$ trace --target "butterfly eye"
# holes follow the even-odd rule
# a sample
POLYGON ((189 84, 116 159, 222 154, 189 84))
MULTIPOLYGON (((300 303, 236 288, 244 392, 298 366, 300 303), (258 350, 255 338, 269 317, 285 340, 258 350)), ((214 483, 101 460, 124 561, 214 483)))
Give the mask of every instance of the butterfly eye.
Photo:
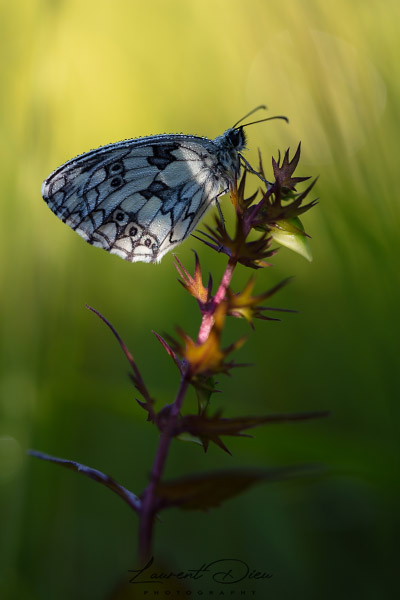
POLYGON ((238 129, 234 129, 230 131, 229 137, 230 141, 235 148, 240 146, 242 144, 242 140, 243 136, 241 129, 240 128, 238 129))

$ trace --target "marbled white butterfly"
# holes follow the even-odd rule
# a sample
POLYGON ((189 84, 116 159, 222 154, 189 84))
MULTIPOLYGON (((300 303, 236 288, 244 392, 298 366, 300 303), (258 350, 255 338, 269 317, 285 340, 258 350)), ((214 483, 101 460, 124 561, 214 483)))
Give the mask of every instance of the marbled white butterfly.
POLYGON ((89 243, 115 254, 129 261, 159 262, 165 254, 188 237, 206 211, 220 195, 226 192, 243 164, 250 170, 254 172, 240 153, 246 146, 246 138, 243 128, 251 124, 237 125, 261 106, 256 108, 220 136, 213 140, 203 137, 179 134, 165 134, 127 140, 107 145, 81 155, 69 161, 52 173, 42 184, 42 196, 54 213, 89 243))

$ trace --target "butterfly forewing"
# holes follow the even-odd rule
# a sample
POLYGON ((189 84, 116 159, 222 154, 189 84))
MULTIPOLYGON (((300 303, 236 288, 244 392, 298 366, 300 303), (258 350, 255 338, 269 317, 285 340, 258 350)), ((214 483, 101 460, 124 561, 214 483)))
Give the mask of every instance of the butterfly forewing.
POLYGON ((53 212, 88 242, 130 261, 157 262, 167 252, 186 238, 221 191, 225 190, 239 167, 239 151, 244 145, 244 136, 240 143, 232 144, 229 130, 214 141, 204 138, 180 135, 162 135, 136 139, 109 145, 86 153, 68 162, 50 175, 42 184, 42 195, 53 212))

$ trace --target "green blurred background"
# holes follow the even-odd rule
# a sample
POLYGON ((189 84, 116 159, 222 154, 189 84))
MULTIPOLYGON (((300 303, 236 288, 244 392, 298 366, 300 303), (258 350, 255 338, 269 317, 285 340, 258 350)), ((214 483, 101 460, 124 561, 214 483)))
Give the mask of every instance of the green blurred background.
MULTIPOLYGON (((228 440, 233 458, 212 447, 206 456, 198 446, 175 442, 168 462, 167 477, 219 467, 321 463, 331 474, 320 479, 260 486, 209 513, 165 512, 156 532, 156 556, 172 569, 183 569, 228 556, 245 560, 253 567, 273 573, 272 579, 260 585, 247 584, 247 594, 256 589, 258 598, 390 598, 395 580, 399 491, 396 482, 398 439, 398 374, 399 202, 397 193, 399 121, 398 27, 400 8, 398 1, 250 0, 124 0, 23 0, 1 3, 1 179, 0 262, 1 300, 0 544, 1 599, 134 598, 126 570, 136 566, 137 517, 114 494, 83 477, 24 455, 28 447, 80 461, 107 473, 138 494, 146 483, 157 442, 157 434, 144 420, 127 377, 127 364, 110 332, 84 305, 91 304, 111 320, 131 349, 160 406, 174 398, 178 374, 150 331, 171 332, 178 322, 194 335, 200 321, 193 301, 177 283, 171 254, 160 265, 130 264, 86 244, 51 213, 40 197, 40 183, 52 170, 78 153, 121 139, 164 132, 181 132, 216 137, 254 106, 266 102, 270 114, 286 114, 291 125, 277 121, 248 128, 249 160, 256 166, 259 146, 269 170, 271 154, 302 141, 303 155, 298 175, 320 175, 316 191, 322 202, 302 220, 312 238, 313 264, 283 248, 273 260, 274 266, 256 274, 260 292, 289 275, 297 276, 270 304, 299 309, 300 315, 286 315, 281 323, 260 323, 236 358, 256 365, 221 381, 222 394, 214 399, 226 416, 329 408, 330 419, 254 430, 254 439, 228 440)), ((177 250, 178 258, 191 267, 193 246, 216 278, 225 261, 192 238, 177 250)), ((230 322, 227 340, 249 331, 245 323, 230 322)), ((237 290, 249 275, 240 269, 233 283, 237 290)), ((188 396, 188 410, 195 407, 194 397, 188 396)))

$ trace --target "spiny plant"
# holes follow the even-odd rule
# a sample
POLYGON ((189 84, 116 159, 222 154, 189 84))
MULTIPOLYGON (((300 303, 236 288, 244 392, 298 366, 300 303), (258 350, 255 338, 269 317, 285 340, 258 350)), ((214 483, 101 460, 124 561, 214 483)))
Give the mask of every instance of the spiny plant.
POLYGON ((138 404, 145 413, 149 424, 158 429, 160 435, 147 487, 137 495, 100 471, 70 460, 58 458, 31 449, 31 455, 79 472, 104 485, 120 496, 137 513, 139 520, 139 555, 142 562, 148 560, 152 553, 155 523, 160 512, 170 507, 205 510, 216 506, 259 482, 280 480, 308 473, 311 467, 297 466, 263 469, 227 470, 192 474, 169 481, 164 480, 163 476, 170 447, 174 438, 199 443, 206 452, 211 443, 230 454, 222 438, 233 436, 251 437, 246 432, 254 427, 276 423, 293 422, 327 416, 326 410, 291 414, 273 414, 227 418, 214 406, 213 395, 217 390, 216 376, 229 373, 238 365, 230 356, 246 342, 244 336, 225 348, 221 341, 228 317, 245 319, 254 330, 254 320, 280 320, 270 314, 284 309, 265 307, 264 303, 287 283, 287 279, 263 293, 253 294, 256 280, 253 272, 242 290, 236 291, 231 287, 232 277, 239 264, 254 272, 270 265, 267 261, 278 251, 272 248, 273 242, 286 246, 311 260, 311 254, 307 235, 299 217, 315 205, 316 200, 303 204, 314 185, 314 180, 303 192, 297 192, 296 186, 310 178, 293 176, 300 158, 300 143, 291 161, 288 149, 282 158, 272 159, 273 182, 267 183, 260 155, 259 173, 266 185, 247 198, 245 193, 247 172, 231 185, 230 197, 234 212, 234 231, 230 234, 220 216, 215 218, 214 226, 207 226, 197 237, 209 248, 227 257, 226 265, 218 285, 214 286, 211 274, 205 284, 199 257, 196 252, 193 275, 175 256, 175 266, 180 277, 179 282, 194 299, 201 314, 201 321, 196 340, 178 326, 176 337, 155 335, 177 368, 179 383, 175 400, 159 409, 143 378, 135 360, 120 336, 108 320, 93 308, 87 307, 102 319, 112 331, 130 365, 130 378, 141 399, 137 399, 138 404), (189 386, 195 389, 197 400, 197 412, 183 415, 182 410, 189 386))

